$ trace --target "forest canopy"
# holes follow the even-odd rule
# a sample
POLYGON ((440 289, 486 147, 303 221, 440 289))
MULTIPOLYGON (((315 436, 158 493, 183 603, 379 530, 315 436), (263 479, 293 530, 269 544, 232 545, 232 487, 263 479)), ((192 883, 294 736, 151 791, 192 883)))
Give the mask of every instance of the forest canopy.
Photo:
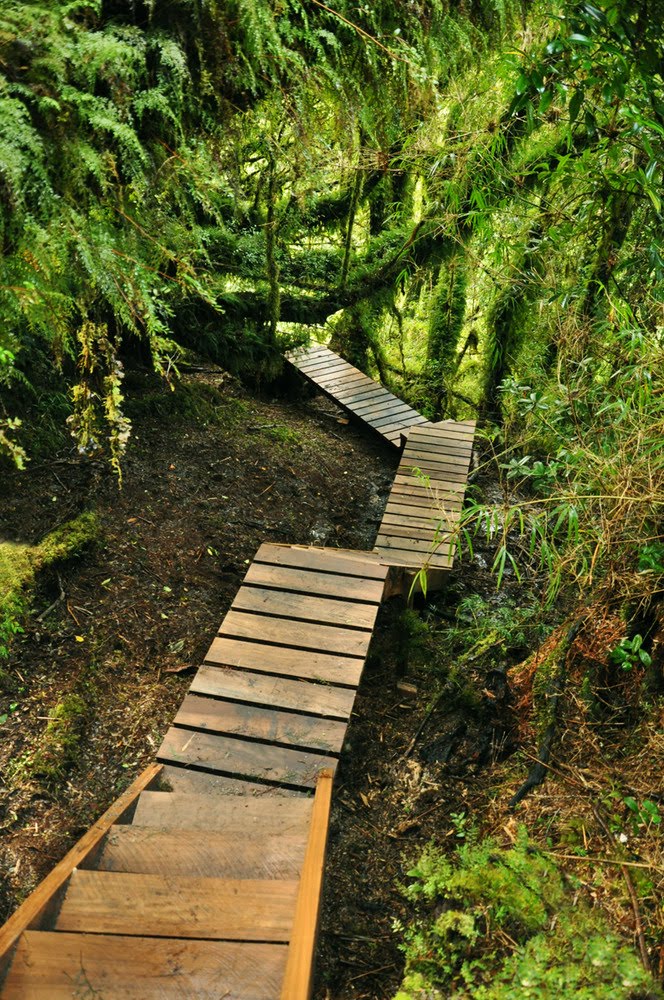
MULTIPOLYGON (((125 364, 138 357, 174 383, 179 362, 192 350, 257 380, 278 373, 283 347, 316 335, 433 418, 479 416, 488 427, 510 426, 509 476, 591 497, 600 478, 619 496, 624 475, 653 482, 652 454, 632 469, 630 444, 661 428, 662 294, 664 271, 661 248, 664 111, 662 4, 645 2, 522 4, 485 0, 463 5, 383 1, 369 8, 294 0, 277 7, 255 0, 230 5, 196 0, 124 4, 80 1, 7 3, 0 17, 0 233, 3 248, 0 282, 0 449, 21 465, 30 449, 28 428, 19 425, 26 406, 48 405, 42 387, 57 371, 61 407, 82 453, 106 450, 117 469, 131 432, 122 406, 125 364), (517 451, 524 433, 534 454, 517 451)), ((647 489, 614 522, 657 536, 658 499, 647 489)), ((578 569, 588 569, 596 539, 578 551, 578 569)))

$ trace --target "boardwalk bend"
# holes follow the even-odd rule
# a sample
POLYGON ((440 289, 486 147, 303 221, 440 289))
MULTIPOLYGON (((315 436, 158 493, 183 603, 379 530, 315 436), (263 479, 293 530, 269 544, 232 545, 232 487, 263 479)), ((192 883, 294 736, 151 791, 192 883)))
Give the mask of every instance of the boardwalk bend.
POLYGON ((433 424, 326 348, 315 346, 292 355, 289 362, 310 381, 393 446, 405 444, 373 553, 269 543, 260 547, 159 750, 156 763, 143 772, 37 888, 0 931, 1 1000, 63 1000, 73 998, 103 1000, 308 1000, 310 993, 333 779, 381 601, 405 589, 424 562, 429 568, 429 585, 437 586, 454 561, 450 534, 461 508, 470 463, 474 429, 473 422, 433 424))

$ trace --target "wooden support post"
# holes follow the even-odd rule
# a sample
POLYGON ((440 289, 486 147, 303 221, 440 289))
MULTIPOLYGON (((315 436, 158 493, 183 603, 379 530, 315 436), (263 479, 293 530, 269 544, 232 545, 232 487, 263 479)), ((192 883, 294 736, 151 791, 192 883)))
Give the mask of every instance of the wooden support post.
POLYGON ((293 925, 289 946, 287 964, 280 1000, 310 1000, 313 987, 314 957, 317 937, 326 848, 330 815, 333 775, 332 771, 322 771, 318 777, 307 848, 302 869, 293 925))

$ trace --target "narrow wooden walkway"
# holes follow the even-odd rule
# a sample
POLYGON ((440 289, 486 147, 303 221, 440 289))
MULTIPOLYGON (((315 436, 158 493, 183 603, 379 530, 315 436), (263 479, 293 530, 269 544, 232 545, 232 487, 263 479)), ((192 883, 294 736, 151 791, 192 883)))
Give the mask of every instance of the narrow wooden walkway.
POLYGON ((426 563, 435 585, 453 563, 451 534, 461 509, 472 449, 474 422, 433 424, 325 348, 313 348, 290 359, 319 388, 394 446, 406 442, 373 553, 272 544, 262 544, 159 750, 157 763, 146 770, 56 867, 0 931, 1 1000, 64 1000, 68 998, 115 1000, 309 1000, 333 779, 381 602, 426 563))
POLYGON ((475 426, 474 421, 455 422, 445 421, 438 424, 414 426, 408 435, 379 530, 375 550, 392 567, 414 572, 426 565, 433 585, 439 582, 438 572, 452 569, 456 547, 454 530, 460 516, 471 460, 475 426))
POLYGON ((403 436, 412 426, 428 423, 427 419, 375 381, 357 369, 324 346, 314 345, 288 354, 288 360, 307 380, 352 416, 370 428, 393 446, 400 448, 403 436))

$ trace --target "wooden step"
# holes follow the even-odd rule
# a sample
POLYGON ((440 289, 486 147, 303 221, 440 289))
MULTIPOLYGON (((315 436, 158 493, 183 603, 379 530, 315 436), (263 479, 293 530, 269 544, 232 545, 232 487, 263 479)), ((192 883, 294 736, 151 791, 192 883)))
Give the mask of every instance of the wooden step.
POLYGON ((174 725, 192 730, 229 735, 238 735, 245 739, 256 740, 278 746, 298 747, 310 750, 336 754, 340 753, 347 727, 346 723, 314 716, 259 706, 248 705, 190 694, 186 696, 174 720, 174 725))
POLYGON ((203 665, 198 671, 190 688, 191 694, 202 694, 252 704, 273 706, 278 709, 291 709, 314 715, 345 720, 349 718, 352 711, 355 694, 351 689, 282 678, 234 669, 203 665))
POLYGON ((60 931, 197 939, 275 942, 288 942, 291 930, 298 887, 298 880, 270 880, 202 878, 76 870, 71 877, 55 926, 60 931))
POLYGON ((158 760, 163 763, 174 763, 233 777, 241 777, 254 781, 287 785, 291 787, 314 788, 318 774, 324 769, 336 770, 337 762, 335 758, 303 750, 287 748, 213 734, 198 733, 170 727, 158 752, 158 760))
POLYGON ((228 837, 252 836, 259 832, 271 837, 281 835, 299 835, 308 828, 313 806, 313 797, 293 798, 274 796, 245 796, 213 797, 200 794, 149 792, 140 795, 131 826, 166 828, 172 830, 181 829, 222 833, 228 837))
POLYGON ((386 573, 374 553, 330 548, 263 543, 256 554, 254 562, 293 567, 367 579, 384 580, 386 573))
POLYGON ((238 796, 251 796, 261 798, 267 796, 292 797, 310 797, 310 792, 306 790, 299 790, 256 783, 246 780, 199 771, 191 770, 186 767, 164 763, 161 775, 160 786, 169 791, 181 793, 219 797, 238 796))
POLYGON ((220 636, 286 646, 309 651, 328 651, 335 654, 365 659, 371 637, 370 632, 325 625, 312 624, 279 617, 257 616, 232 610, 227 613, 219 629, 220 636))
POLYGON ((303 862, 308 834, 307 826, 303 823, 298 830, 291 832, 280 830, 274 832, 253 828, 235 833, 219 833, 211 830, 163 829, 151 826, 119 825, 112 828, 95 863, 86 866, 100 871, 240 879, 298 879, 303 862))
POLYGON ((353 602, 270 588, 262 588, 243 584, 232 604, 233 610, 253 612, 259 615, 280 616, 314 623, 350 627, 370 631, 376 618, 376 605, 353 602))
POLYGON ((147 937, 114 936, 103 934, 27 931, 20 938, 13 962, 2 991, 2 1000, 163 1000, 219 1000, 223 998, 243 1000, 274 1000, 278 997, 286 966, 287 948, 282 944, 259 944, 147 937))
POLYGON ((364 664, 362 659, 334 655, 324 651, 311 651, 221 637, 215 638, 205 658, 206 663, 219 666, 244 668, 256 672, 303 679, 355 688, 359 682, 364 664))
POLYGON ((244 582, 254 585, 327 597, 343 598, 378 605, 382 599, 384 585, 382 579, 377 580, 320 571, 303 567, 296 568, 287 566, 271 565, 254 561, 247 572, 244 582))

